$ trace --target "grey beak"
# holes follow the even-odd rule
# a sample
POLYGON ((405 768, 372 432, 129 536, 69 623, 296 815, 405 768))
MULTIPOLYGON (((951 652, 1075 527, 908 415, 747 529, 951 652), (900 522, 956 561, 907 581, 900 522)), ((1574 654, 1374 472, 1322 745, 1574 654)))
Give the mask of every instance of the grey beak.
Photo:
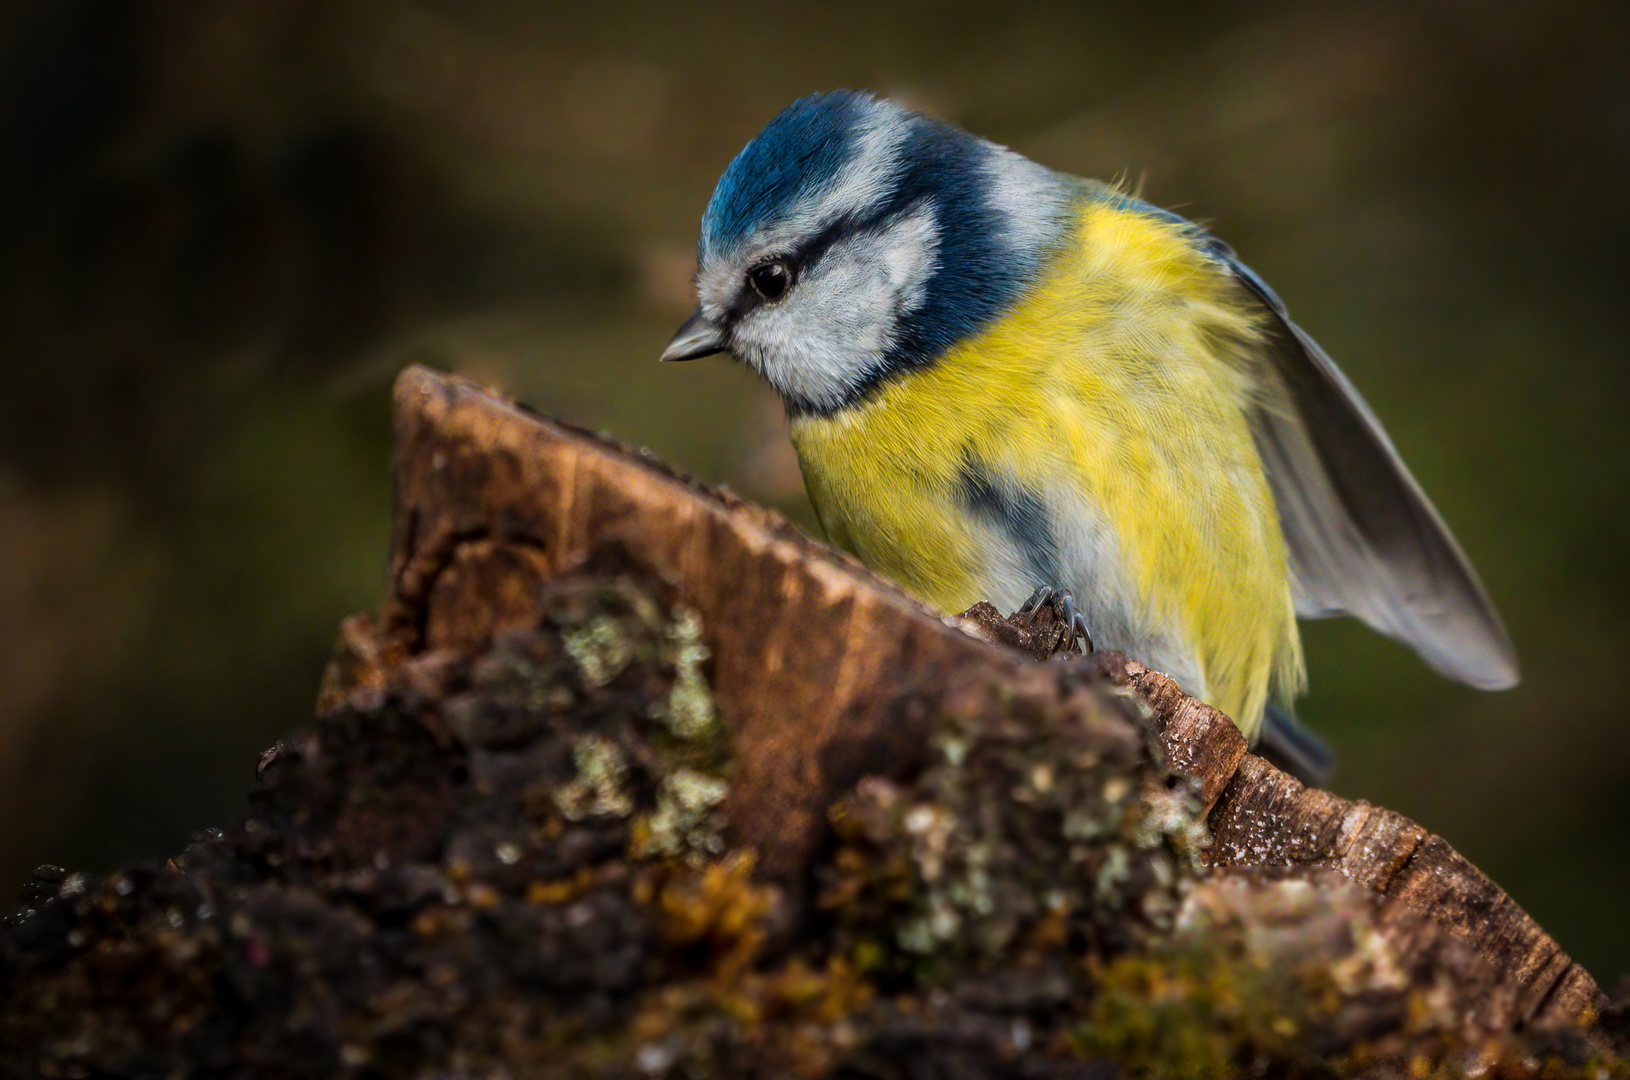
POLYGON ((715 354, 725 350, 728 343, 724 333, 716 326, 698 309, 680 326, 660 356, 662 362, 686 361, 715 354))

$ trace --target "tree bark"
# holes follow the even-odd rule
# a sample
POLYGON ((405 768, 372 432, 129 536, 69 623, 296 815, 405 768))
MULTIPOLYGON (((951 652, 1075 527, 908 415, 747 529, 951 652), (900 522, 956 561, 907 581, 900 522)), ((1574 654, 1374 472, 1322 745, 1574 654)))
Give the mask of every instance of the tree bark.
POLYGON ((319 724, 263 757, 250 817, 232 832, 207 834, 172 862, 95 880, 42 869, 0 944, 0 1063, 20 1075, 415 1075, 448 1068, 469 1075, 920 1075, 1359 1074, 1470 1065, 1502 1075, 1588 1075, 1624 1067, 1622 1013, 1518 906, 1442 840, 1393 812, 1307 788, 1250 753, 1234 724, 1160 674, 1115 654, 1037 662, 1058 640, 984 607, 947 619, 768 512, 670 471, 643 454, 535 415, 468 382, 412 367, 398 379, 391 590, 380 617, 347 619, 319 698, 319 724))

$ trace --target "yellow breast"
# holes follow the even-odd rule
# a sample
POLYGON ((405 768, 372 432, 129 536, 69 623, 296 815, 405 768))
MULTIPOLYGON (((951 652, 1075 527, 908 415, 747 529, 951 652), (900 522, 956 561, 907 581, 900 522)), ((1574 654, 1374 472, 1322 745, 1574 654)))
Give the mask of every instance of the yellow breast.
POLYGON ((796 418, 791 431, 812 501, 831 539, 944 611, 958 611, 983 598, 1010 603, 1029 588, 989 524, 970 513, 969 464, 1013 491, 1014 507, 1034 509, 1056 532, 1054 550, 1067 586, 1096 598, 1100 644, 1137 654, 1139 645, 1183 669, 1192 686, 1254 736, 1270 693, 1288 697, 1301 687, 1302 663, 1283 541, 1272 497, 1252 440, 1248 417, 1261 329, 1242 290, 1174 225, 1103 201, 1084 201, 1072 240, 1045 279, 1008 315, 925 370, 890 380, 863 402, 829 416, 796 418))

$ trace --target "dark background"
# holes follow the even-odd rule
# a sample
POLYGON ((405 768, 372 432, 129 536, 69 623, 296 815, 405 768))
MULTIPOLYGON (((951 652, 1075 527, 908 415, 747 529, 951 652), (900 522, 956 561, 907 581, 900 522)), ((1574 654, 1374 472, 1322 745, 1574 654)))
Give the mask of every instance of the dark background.
POLYGON ((1308 628, 1312 691, 1302 711, 1343 753, 1334 789, 1402 811, 1446 837, 1499 881, 1605 983, 1630 969, 1630 794, 1627 375, 1630 220, 1630 27, 1624 5, 1577 3, 935 5, 916 3, 586 5, 574 14, 522 1, 218 0, 205 4, 43 0, 0 5, 0 882, 46 860, 89 869, 178 851, 192 830, 236 819, 258 751, 306 719, 338 619, 379 601, 388 535, 388 380, 409 359, 452 367, 570 419, 609 431, 808 520, 774 399, 728 360, 661 368, 653 359, 686 310, 696 226, 712 184, 730 156, 784 104, 813 90, 858 85, 899 97, 1065 170, 1140 183, 1148 198, 1211 222, 1269 281, 1366 393, 1481 571, 1513 630, 1527 675, 1520 690, 1489 696, 1439 680, 1403 649, 1345 622, 1308 628))

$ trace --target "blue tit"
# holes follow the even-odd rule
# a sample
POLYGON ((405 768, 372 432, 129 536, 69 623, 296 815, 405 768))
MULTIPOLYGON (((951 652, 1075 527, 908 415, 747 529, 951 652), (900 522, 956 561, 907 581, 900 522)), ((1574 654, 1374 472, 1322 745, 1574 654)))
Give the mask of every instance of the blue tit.
POLYGON ((986 600, 1011 611, 1042 585, 1069 590, 1095 641, 1157 669, 1231 717, 1253 743, 1268 723, 1297 738, 1288 707, 1306 684, 1297 618, 1350 614, 1411 647, 1440 673, 1485 690, 1517 683, 1515 651, 1474 571, 1357 390, 1228 246, 1194 223, 1140 201, 1117 187, 1058 173, 958 128, 864 93, 841 91, 802 98, 779 114, 726 168, 704 213, 698 254, 698 307, 661 356, 678 361, 726 351, 758 372, 782 396, 810 500, 829 539, 946 613, 986 600))

